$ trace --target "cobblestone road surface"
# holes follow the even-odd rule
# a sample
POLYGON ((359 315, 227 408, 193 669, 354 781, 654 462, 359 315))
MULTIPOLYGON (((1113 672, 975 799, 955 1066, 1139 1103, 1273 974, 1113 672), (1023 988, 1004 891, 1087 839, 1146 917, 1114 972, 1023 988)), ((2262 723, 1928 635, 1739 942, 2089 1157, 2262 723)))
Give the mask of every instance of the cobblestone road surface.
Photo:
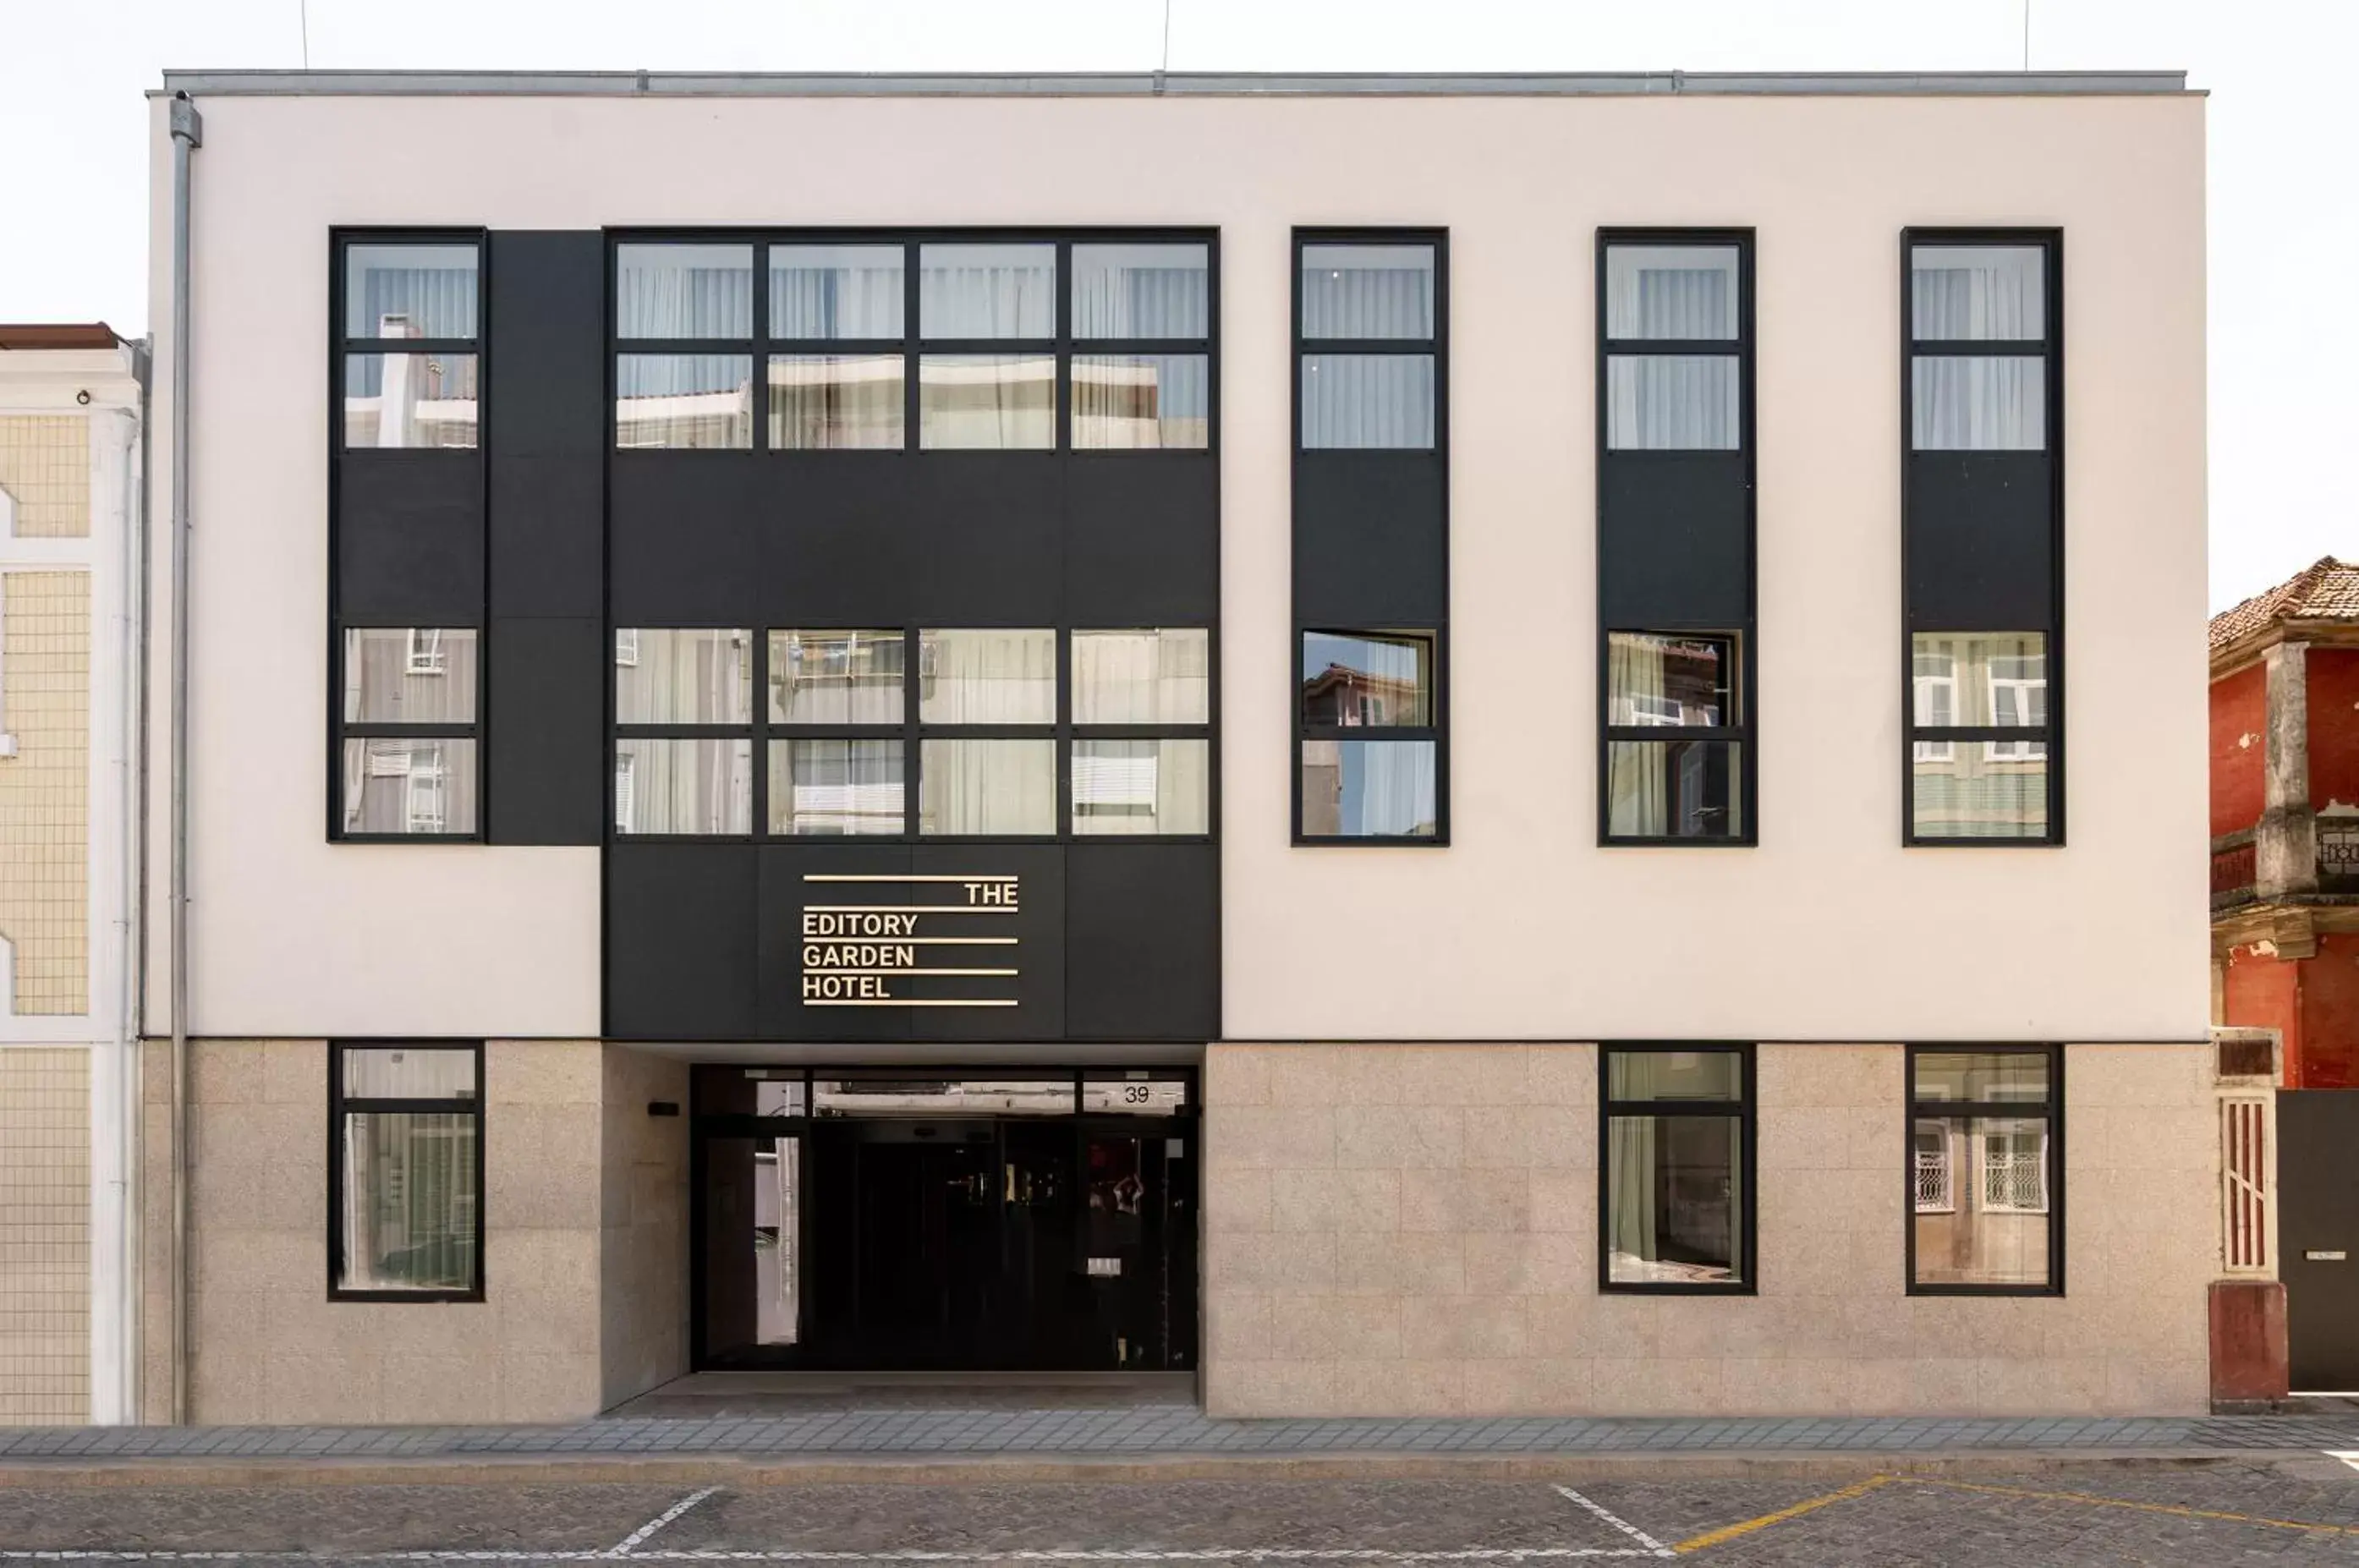
POLYGON ((817 1485, 714 1489, 625 1485, 0 1489, 0 1563, 63 1556, 129 1562, 169 1556, 333 1563, 427 1557, 500 1562, 758 1560, 843 1565, 896 1562, 1025 1563, 1143 1562, 1538 1564, 1690 1556, 1712 1564, 2025 1565, 2359 1563, 2359 1471, 2323 1455, 2188 1466, 2039 1469, 1967 1481, 1874 1476, 1847 1481, 1681 1479, 1596 1481, 1572 1490, 1537 1481, 1178 1481, 1150 1484, 817 1485))

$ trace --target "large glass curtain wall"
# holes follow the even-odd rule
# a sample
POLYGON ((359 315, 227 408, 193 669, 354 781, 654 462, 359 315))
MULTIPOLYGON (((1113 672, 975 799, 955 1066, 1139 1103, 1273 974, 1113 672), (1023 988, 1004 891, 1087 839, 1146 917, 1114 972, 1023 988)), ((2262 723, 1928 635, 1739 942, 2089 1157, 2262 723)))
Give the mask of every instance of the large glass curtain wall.
POLYGON ((795 236, 723 243, 635 239, 614 246, 616 447, 811 450, 1203 450, 1212 445, 1212 324, 1216 313, 1210 240, 1194 236, 987 237, 795 236))

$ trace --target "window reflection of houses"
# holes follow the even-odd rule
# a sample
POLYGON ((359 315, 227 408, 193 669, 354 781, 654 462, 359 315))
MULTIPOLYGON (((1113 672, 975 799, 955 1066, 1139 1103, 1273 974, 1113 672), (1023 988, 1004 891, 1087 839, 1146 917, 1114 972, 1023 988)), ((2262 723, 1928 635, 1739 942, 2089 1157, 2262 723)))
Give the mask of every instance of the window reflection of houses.
POLYGON ((1919 1119, 1912 1130, 1917 1258, 1922 1278, 1985 1279, 2003 1276, 2022 1259, 2044 1258, 2049 1245, 2049 1133, 2038 1124, 1994 1125, 1989 1121, 1919 1119))
POLYGON ((1423 724, 1420 676, 1413 670, 1406 673, 1353 668, 1332 662, 1305 681, 1303 701, 1306 723, 1353 727, 1423 724))
MULTIPOLYGON (((1920 836, 2044 836, 2047 831, 2048 750, 2045 739, 1919 737, 1912 747, 1917 831, 1920 836)), ((2048 722, 2048 681, 2044 637, 2038 635, 1919 634, 1911 651, 1913 722, 1920 729, 2018 729, 2042 733, 2048 722)))

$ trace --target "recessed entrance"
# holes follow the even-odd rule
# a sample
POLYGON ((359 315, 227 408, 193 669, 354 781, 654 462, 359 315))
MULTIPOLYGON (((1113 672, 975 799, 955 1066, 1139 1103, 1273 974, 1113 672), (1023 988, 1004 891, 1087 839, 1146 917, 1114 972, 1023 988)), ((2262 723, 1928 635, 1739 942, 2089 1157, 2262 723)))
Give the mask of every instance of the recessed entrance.
POLYGON ((1012 1073, 1006 1077, 947 1079, 921 1067, 871 1072, 706 1066, 696 1070, 693 1152, 693 1342, 698 1368, 1162 1371, 1192 1369, 1196 1356, 1196 1127, 1192 1073, 1182 1070, 1012 1073))

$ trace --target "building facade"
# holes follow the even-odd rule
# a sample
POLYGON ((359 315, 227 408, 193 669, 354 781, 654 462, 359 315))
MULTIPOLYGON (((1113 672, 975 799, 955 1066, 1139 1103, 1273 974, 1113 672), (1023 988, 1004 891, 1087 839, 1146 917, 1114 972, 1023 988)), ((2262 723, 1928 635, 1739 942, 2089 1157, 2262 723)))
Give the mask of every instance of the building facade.
POLYGON ((103 326, 0 326, 0 1425, 131 1420, 137 1236, 125 1199, 136 1168, 136 1054, 129 983, 136 731, 131 716, 137 665, 134 605, 141 476, 142 351, 103 326))
POLYGON ((2279 1041, 2277 1172, 2289 1378, 2295 1389, 2343 1389, 2359 1378, 2359 1286, 2346 1262, 2359 1234, 2359 1168, 2349 1153, 2359 1134, 2359 571, 2328 556, 2276 587, 2212 617, 2209 627, 2213 1021, 2231 1028, 2273 1030, 2279 1041))
POLYGON ((853 79, 180 75, 153 103, 158 236, 187 201, 190 292, 158 245, 154 319, 188 309, 188 433, 190 598, 150 675, 187 670, 187 886, 150 898, 158 954, 185 919, 184 1015, 150 968, 150 1078, 185 1051, 186 1138, 147 1161, 149 1215, 187 1203, 183 1255, 146 1281, 147 1412, 199 1420, 528 1420, 588 1414, 694 1369, 1080 1369, 1188 1374, 1224 1414, 2201 1410, 2219 1178, 2190 855, 2199 798, 2191 630, 2203 613, 2202 102, 2177 78, 853 79))

